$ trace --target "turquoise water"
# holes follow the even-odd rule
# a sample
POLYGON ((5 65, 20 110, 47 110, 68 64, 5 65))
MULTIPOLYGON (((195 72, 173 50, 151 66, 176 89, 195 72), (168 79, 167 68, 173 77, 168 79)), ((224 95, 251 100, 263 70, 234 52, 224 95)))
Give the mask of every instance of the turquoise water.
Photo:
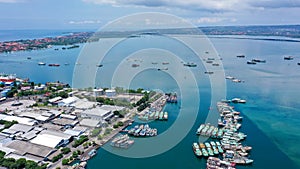
MULTIPOLYGON (((248 135, 245 143, 253 147, 251 156, 255 161, 253 165, 239 168, 256 168, 260 169, 271 168, 299 168, 300 164, 300 155, 298 149, 300 138, 300 106, 298 96, 300 96, 300 91, 298 87, 300 83, 300 68, 297 64, 299 61, 300 52, 299 43, 283 42, 264 41, 241 39, 222 39, 212 38, 211 41, 223 59, 222 61, 227 75, 234 76, 246 82, 238 84, 227 81, 227 98, 240 97, 248 100, 247 104, 243 105, 234 105, 237 110, 241 111, 244 117, 242 130, 248 135), (246 61, 251 58, 256 58, 267 59, 267 64, 247 65, 246 61), (283 61, 283 55, 292 55, 296 57, 293 61, 283 61), (245 54, 247 58, 241 60, 235 57, 239 54, 245 54)), ((139 159, 137 158, 125 158, 110 153, 103 149, 99 149, 97 156, 89 161, 88 168, 92 169, 97 168, 146 168, 205 168, 205 160, 195 158, 191 148, 191 143, 197 140, 197 136, 194 134, 199 124, 205 121, 209 106, 215 108, 215 106, 210 104, 210 85, 207 81, 207 76, 200 75, 203 67, 191 69, 196 76, 200 87, 201 98, 201 103, 195 125, 182 141, 172 149, 160 155, 148 158, 139 159)), ((71 84, 74 65, 81 48, 78 49, 54 51, 53 49, 25 52, 18 52, 10 54, 0 54, 0 72, 15 73, 21 77, 28 77, 37 82, 57 81, 57 80, 71 84), (52 62, 62 64, 57 68, 52 68, 47 66, 43 67, 36 65, 40 61, 48 63, 52 62), (30 60, 25 59, 29 56, 33 58, 30 60), (63 63, 71 63, 67 67, 63 63)), ((138 76, 133 81, 131 87, 143 87, 147 89, 159 88, 165 91, 175 91, 180 92, 174 80, 170 78, 162 72, 153 71, 146 71, 138 76), (153 78, 149 78, 152 74, 153 78)), ((180 104, 176 105, 167 105, 165 109, 170 115, 170 120, 167 122, 154 122, 150 125, 158 128, 161 132, 166 130, 176 119, 180 108, 180 104)), ((97 77, 101 79, 101 71, 97 77)), ((193 102, 193 98, 190 98, 189 102, 193 102)))

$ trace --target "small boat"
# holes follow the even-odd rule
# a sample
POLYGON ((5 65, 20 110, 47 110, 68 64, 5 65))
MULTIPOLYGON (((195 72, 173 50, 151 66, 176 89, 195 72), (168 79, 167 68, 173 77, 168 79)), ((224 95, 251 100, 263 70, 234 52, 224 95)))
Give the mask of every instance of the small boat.
POLYGON ((168 120, 168 112, 164 112, 163 120, 164 118, 164 120, 168 120))
POLYGON ((65 66, 70 65, 69 63, 64 63, 65 66))
POLYGON ((188 63, 184 63, 183 65, 189 67, 196 67, 198 65, 196 64, 191 62, 191 64, 189 61, 188 63))
POLYGON ((284 60, 293 60, 294 59, 293 56, 286 56, 285 55, 284 60))
POLYGON ((207 71, 203 73, 208 74, 210 75, 214 73, 214 72, 211 71, 207 71))
POLYGON ((38 65, 43 66, 47 64, 43 62, 39 62, 38 65))
POLYGON ((253 61, 247 61, 247 64, 250 64, 255 65, 257 63, 253 61))
POLYGON ((31 60, 31 57, 27 57, 28 60, 31 60))
POLYGON ((246 158, 245 160, 245 164, 250 164, 254 162, 254 160, 246 158))
POLYGON ((239 55, 235 56, 238 58, 245 58, 245 55, 239 55))
POLYGON ((232 76, 226 76, 225 79, 232 80, 234 80, 236 78, 232 76))
POLYGON ((262 63, 266 63, 266 60, 258 59, 252 59, 253 62, 262 63))
POLYGON ((232 82, 237 83, 241 83, 243 81, 239 79, 233 79, 232 82))
POLYGON ((98 64, 95 66, 99 67, 103 67, 103 65, 102 64, 98 64))
POLYGON ((132 64, 131 66, 134 68, 141 66, 138 64, 132 64))
POLYGON ((297 65, 300 65, 300 62, 298 62, 297 65))
POLYGON ((165 65, 169 64, 169 62, 162 62, 163 65, 165 65))
POLYGON ((59 64, 48 64, 48 66, 53 67, 59 67, 61 65, 59 64))
POLYGON ((201 124, 197 130, 196 133, 198 135, 200 135, 201 130, 205 127, 205 124, 201 124))
POLYGON ((212 66, 219 66, 219 64, 217 63, 213 63, 212 66))

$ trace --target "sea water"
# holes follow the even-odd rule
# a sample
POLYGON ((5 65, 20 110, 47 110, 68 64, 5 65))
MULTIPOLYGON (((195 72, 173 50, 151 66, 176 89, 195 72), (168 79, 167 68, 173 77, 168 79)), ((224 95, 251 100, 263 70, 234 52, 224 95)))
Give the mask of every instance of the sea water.
MULTIPOLYGON (((233 83, 227 80, 227 100, 237 96, 247 100, 246 105, 234 105, 237 110, 242 112, 243 119, 241 131, 245 132, 248 136, 245 143, 253 147, 250 158, 254 159, 254 164, 246 167, 249 168, 299 168, 300 164, 298 147, 300 140, 300 106, 298 97, 300 93, 297 86, 300 82, 300 68, 297 64, 299 61, 300 51, 299 44, 294 42, 263 41, 259 40, 239 39, 228 39, 211 38, 211 41, 220 55, 222 60, 226 75, 230 75, 245 81, 242 83, 233 83), (255 58, 265 59, 268 62, 255 65, 247 65, 246 61, 255 58), (296 58, 291 61, 282 60, 284 55, 292 55, 296 58), (240 54, 247 55, 244 59, 235 57, 240 54)), ((98 168, 190 168, 205 168, 205 160, 196 158, 190 145, 198 139, 195 132, 199 124, 203 123, 210 108, 216 109, 215 105, 210 105, 210 99, 211 95, 209 85, 204 83, 200 90, 201 94, 201 103, 195 125, 181 142, 170 150, 160 155, 148 158, 127 158, 118 156, 100 148, 96 157, 89 160, 87 167, 91 169, 98 168)), ((50 81, 60 81, 71 84, 73 71, 76 61, 82 47, 76 49, 64 50, 58 47, 60 50, 51 49, 0 54, 0 72, 11 73, 15 73, 20 77, 26 78, 27 77, 36 82, 44 83, 50 81), (59 67, 38 66, 38 62, 53 63, 57 63, 62 66, 59 67), (29 61, 27 57, 33 58, 29 61), (67 63, 70 65, 63 65, 67 63)), ((174 85, 174 81, 162 72, 153 72, 149 71, 136 77, 132 84, 132 87, 143 87, 149 89, 152 87, 159 88, 164 91, 178 91, 178 86, 174 85), (150 73, 161 74, 156 76, 159 79, 152 79, 146 78, 150 73), (158 77, 163 77, 163 84, 158 77)), ((152 125, 162 131, 166 130, 177 119, 177 114, 180 110, 180 104, 174 105, 168 105, 164 109, 169 112, 169 120, 166 122, 154 122, 152 125)), ((198 66, 193 73, 203 73, 198 66)), ((188 98, 192 102, 193 98, 188 98)))

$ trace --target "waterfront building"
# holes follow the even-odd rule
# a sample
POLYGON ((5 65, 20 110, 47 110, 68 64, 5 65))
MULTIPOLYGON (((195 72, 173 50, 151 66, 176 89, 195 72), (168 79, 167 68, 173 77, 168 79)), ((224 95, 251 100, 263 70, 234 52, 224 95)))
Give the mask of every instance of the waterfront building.
POLYGON ((107 89, 109 90, 105 90, 105 93, 106 97, 112 97, 116 96, 116 90, 112 89, 107 89))

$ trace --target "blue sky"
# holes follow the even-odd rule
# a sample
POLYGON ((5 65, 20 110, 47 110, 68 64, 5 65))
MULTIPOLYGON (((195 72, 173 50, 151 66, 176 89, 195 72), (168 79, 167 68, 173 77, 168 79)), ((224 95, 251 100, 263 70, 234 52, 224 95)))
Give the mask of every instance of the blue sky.
POLYGON ((300 24, 300 0, 0 0, 0 29, 90 29, 97 29, 111 21, 123 16, 141 12, 162 12, 172 14, 188 20, 198 26, 231 25, 261 25, 284 24, 300 24))

